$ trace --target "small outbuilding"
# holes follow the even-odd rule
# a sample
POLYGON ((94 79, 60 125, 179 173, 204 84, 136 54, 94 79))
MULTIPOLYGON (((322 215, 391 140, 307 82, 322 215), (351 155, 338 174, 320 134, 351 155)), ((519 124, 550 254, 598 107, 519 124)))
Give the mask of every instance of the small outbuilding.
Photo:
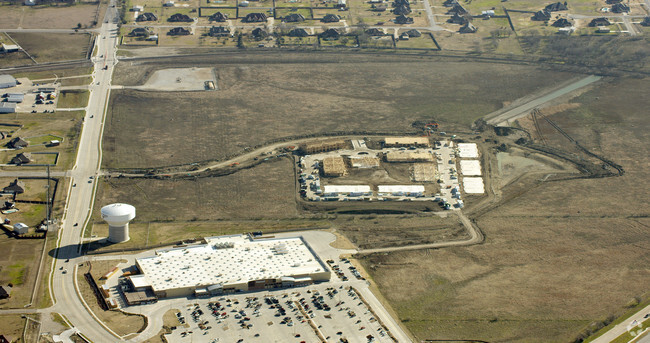
POLYGON ((20 235, 28 233, 29 228, 30 227, 23 223, 17 223, 13 225, 13 232, 18 235, 20 235))
POLYGON ((0 52, 5 53, 9 53, 19 51, 20 47, 17 45, 9 45, 2 43, 0 46, 0 52))

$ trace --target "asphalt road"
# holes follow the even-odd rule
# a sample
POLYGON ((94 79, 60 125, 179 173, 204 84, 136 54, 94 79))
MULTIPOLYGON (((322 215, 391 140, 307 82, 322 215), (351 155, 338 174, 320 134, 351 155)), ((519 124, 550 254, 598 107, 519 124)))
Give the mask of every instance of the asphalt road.
POLYGON ((554 90, 549 93, 543 94, 538 97, 512 108, 506 108, 506 110, 501 110, 485 116, 487 123, 496 126, 509 126, 510 122, 522 117, 527 116, 531 110, 562 96, 602 79, 600 76, 591 75, 558 89, 554 90))
POLYGON ((116 61, 115 55, 117 42, 116 30, 117 26, 112 20, 118 15, 115 7, 109 7, 104 18, 109 20, 100 27, 97 42, 98 56, 103 55, 107 58, 94 58, 93 84, 89 87, 90 95, 83 127, 80 139, 76 163, 70 173, 74 187, 70 187, 64 218, 58 234, 58 247, 51 277, 51 294, 60 313, 65 315, 72 325, 78 329, 89 339, 96 342, 113 341, 108 333, 90 314, 84 306, 75 289, 75 266, 79 261, 79 250, 83 228, 92 208, 95 184, 101 160, 101 139, 103 128, 104 112, 108 99, 113 68, 116 61))
MULTIPOLYGON (((624 333, 628 332, 628 328, 634 327, 635 323, 640 323, 647 319, 643 317, 647 314, 650 314, 650 306, 648 306, 634 314, 619 324, 615 326, 591 342, 594 343, 607 343, 612 341, 624 333)), ((650 343, 650 337, 644 337, 640 342, 650 343)))

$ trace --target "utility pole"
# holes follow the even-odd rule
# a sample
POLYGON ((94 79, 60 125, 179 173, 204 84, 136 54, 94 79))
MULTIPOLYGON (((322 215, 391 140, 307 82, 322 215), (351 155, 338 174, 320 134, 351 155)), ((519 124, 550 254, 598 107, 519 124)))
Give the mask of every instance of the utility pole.
POLYGON ((47 187, 46 185, 47 191, 47 199, 46 220, 46 231, 49 232, 50 218, 50 214, 51 208, 50 210, 51 205, 50 198, 50 167, 51 166, 47 165, 47 187))

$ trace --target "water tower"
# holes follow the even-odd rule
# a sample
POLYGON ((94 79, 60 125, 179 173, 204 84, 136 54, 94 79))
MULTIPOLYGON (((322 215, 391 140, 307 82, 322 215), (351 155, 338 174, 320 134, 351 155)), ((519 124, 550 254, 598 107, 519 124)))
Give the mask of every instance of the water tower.
POLYGON ((101 210, 101 216, 109 225, 109 234, 108 239, 110 242, 117 243, 125 242, 129 240, 129 233, 128 226, 130 221, 136 217, 136 210, 134 206, 127 204, 117 203, 104 206, 101 210))

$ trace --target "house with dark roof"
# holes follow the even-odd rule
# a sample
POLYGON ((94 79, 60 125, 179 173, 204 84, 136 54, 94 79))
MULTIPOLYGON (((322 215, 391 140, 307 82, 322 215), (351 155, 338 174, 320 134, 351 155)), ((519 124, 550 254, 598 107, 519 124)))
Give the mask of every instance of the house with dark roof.
POLYGON ((31 153, 20 153, 11 159, 10 163, 18 165, 25 164, 29 163, 33 161, 31 153))
POLYGON ((373 5, 375 4, 371 5, 371 10, 377 12, 385 12, 387 10, 387 6, 382 4, 378 5, 373 5))
POLYGON ((294 28, 296 29, 292 29, 288 34, 289 36, 294 37, 305 37, 309 36, 308 32, 305 29, 301 28, 294 28))
POLYGON ((256 28, 252 31, 252 36, 256 39, 258 40, 266 38, 268 36, 268 32, 263 28, 258 28, 260 27, 256 28))
POLYGON ((446 13, 451 14, 457 13, 455 14, 463 15, 469 13, 464 7, 459 4, 456 4, 446 13))
POLYGON ((331 14, 327 13, 321 20, 321 22, 330 23, 339 22, 340 20, 340 16, 335 14, 331 14))
POLYGON ((152 34, 151 33, 147 28, 134 28, 129 34, 129 36, 136 37, 147 37, 152 34))
POLYGON ((179 13, 175 13, 167 20, 170 22, 191 22, 194 20, 191 18, 187 15, 179 13))
POLYGON ((365 33, 370 36, 384 36, 385 34, 383 31, 377 28, 366 29, 365 33))
POLYGON ((550 20, 551 16, 550 12, 544 9, 545 10, 541 10, 535 13, 531 19, 535 21, 546 21, 550 20))
POLYGON ((227 15, 221 12, 217 12, 212 15, 209 18, 210 21, 219 22, 223 22, 227 21, 228 17, 227 15))
POLYGON ((452 7, 459 4, 457 0, 446 0, 443 2, 443 6, 446 7, 452 7))
POLYGON ((408 6, 403 5, 399 5, 393 9, 393 13, 396 15, 407 15, 411 13, 411 8, 408 6))
POLYGON ((174 27, 176 28, 172 28, 167 34, 171 36, 186 35, 190 35, 190 30, 182 27, 174 27))
POLYGON ((621 0, 606 0, 606 3, 612 5, 610 4, 615 4, 620 3, 623 1, 621 0))
POLYGON ((27 141, 20 137, 15 137, 8 142, 7 146, 10 148, 16 149, 20 149, 28 146, 29 144, 27 141))
POLYGON ((630 7, 627 5, 623 3, 617 3, 619 4, 615 4, 611 7, 611 11, 614 13, 629 13, 630 11, 630 7))
POLYGON ((228 27, 222 26, 212 26, 208 32, 208 36, 215 37, 228 37, 232 36, 232 35, 228 27))
POLYGON ((136 19, 137 22, 148 21, 157 21, 158 19, 155 14, 154 14, 150 12, 147 12, 140 14, 136 19))
POLYGON ((642 26, 646 26, 646 27, 650 26, 650 16, 646 17, 645 17, 643 21, 640 23, 642 26))
POLYGON ((569 27, 573 26, 573 24, 568 20, 564 18, 560 18, 553 23, 552 26, 560 28, 569 27))
POLYGON ((411 17, 407 17, 403 15, 400 15, 393 21, 397 24, 412 24, 413 22, 413 18, 411 17))
POLYGON ((411 29, 403 33, 404 34, 410 37, 410 38, 414 38, 421 37, 421 33, 419 30, 415 29, 411 29))
POLYGON ((4 194, 5 193, 14 194, 21 194, 25 192, 25 186, 24 182, 18 179, 13 180, 15 181, 10 182, 10 184, 3 189, 4 194))
POLYGON ((568 9, 566 0, 564 3, 558 2, 551 4, 547 5, 544 9, 549 12, 563 11, 568 9))
POLYGON ((599 17, 601 18, 596 18, 592 19, 588 26, 592 27, 603 26, 607 26, 611 25, 611 23, 608 19, 604 17, 599 17))
POLYGON ((10 295, 8 291, 2 286, 0 286, 0 299, 5 299, 10 298, 10 295))
POLYGON ((477 32, 478 29, 473 25, 471 25, 473 24, 469 22, 467 23, 459 29, 459 32, 462 33, 473 33, 477 32))
POLYGON ((297 13, 293 13, 284 17, 283 20, 285 22, 301 22, 305 21, 305 17, 301 14, 297 13))
POLYGON ((337 40, 340 38, 340 34, 341 35, 339 31, 333 28, 331 28, 326 30, 319 35, 320 38, 324 40, 337 40))
POLYGON ((250 13, 246 15, 246 17, 241 21, 250 23, 257 22, 266 22, 267 20, 267 15, 264 13, 250 13))
POLYGON ((454 13, 454 15, 452 15, 450 19, 447 20, 448 23, 450 23, 462 25, 466 24, 468 21, 468 19, 464 16, 457 13, 454 13))
POLYGON ((404 6, 410 7, 410 3, 409 0, 394 0, 394 2, 392 4, 393 7, 404 6))

